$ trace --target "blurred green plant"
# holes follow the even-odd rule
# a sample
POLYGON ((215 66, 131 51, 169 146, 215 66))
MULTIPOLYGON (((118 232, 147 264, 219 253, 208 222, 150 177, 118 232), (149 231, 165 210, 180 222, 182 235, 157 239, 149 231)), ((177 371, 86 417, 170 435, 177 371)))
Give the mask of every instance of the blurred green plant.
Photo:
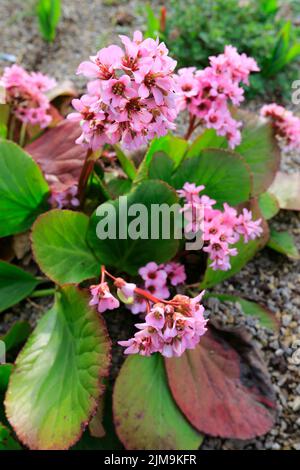
POLYGON ((251 89, 247 89, 248 98, 253 98, 256 94, 275 98, 290 99, 291 83, 298 78, 298 59, 300 55, 300 35, 299 28, 293 24, 288 18, 295 20, 296 16, 299 12, 299 6, 292 1, 287 1, 283 4, 277 0, 250 0, 242 2, 238 0, 171 0, 167 13, 166 29, 163 33, 165 40, 178 62, 179 67, 195 65, 200 68, 206 67, 209 56, 218 54, 223 51, 226 44, 233 44, 240 52, 244 52, 256 59, 261 69, 261 73, 251 78, 251 89))
POLYGON ((160 20, 155 14, 153 10, 150 5, 151 4, 146 4, 145 8, 147 21, 147 28, 145 33, 145 37, 148 37, 155 38, 160 35, 160 20))
POLYGON ((49 42, 53 42, 56 36, 56 29, 60 19, 61 13, 61 0, 38 0, 36 11, 39 23, 39 26, 43 39, 49 42))

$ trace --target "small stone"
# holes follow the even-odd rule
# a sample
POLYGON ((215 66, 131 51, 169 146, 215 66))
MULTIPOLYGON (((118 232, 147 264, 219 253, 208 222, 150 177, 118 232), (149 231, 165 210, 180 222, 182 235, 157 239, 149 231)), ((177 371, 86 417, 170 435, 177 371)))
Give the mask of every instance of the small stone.
POLYGON ((292 407, 293 411, 297 412, 298 411, 300 410, 300 396, 299 396, 297 397, 296 397, 292 404, 292 407))
POLYGON ((280 446, 278 443, 274 443, 272 446, 272 450, 280 450, 281 447, 280 446))

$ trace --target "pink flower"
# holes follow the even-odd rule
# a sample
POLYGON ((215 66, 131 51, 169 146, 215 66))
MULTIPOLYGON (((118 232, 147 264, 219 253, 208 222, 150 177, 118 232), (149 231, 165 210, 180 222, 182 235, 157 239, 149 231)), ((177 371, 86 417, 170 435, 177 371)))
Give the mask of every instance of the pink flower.
POLYGON ((135 294, 133 303, 131 304, 126 305, 126 306, 131 312, 133 314, 145 313, 147 309, 147 304, 146 300, 142 297, 138 295, 136 295, 135 294))
POLYGON ((120 299, 126 304, 133 304, 135 299, 135 294, 136 284, 132 283, 123 283, 125 284, 119 287, 117 292, 120 299))
POLYGON ((38 125, 42 128, 47 127, 53 119, 49 113, 50 103, 47 97, 44 93, 52 88, 56 85, 56 81, 40 73, 31 72, 31 73, 26 72, 23 68, 17 65, 5 68, 4 73, 0 80, 0 86, 4 87, 6 94, 6 101, 10 106, 12 112, 19 120, 25 124, 38 125))
POLYGON ((160 283, 156 281, 158 280, 152 281, 146 281, 145 284, 145 289, 150 293, 156 297, 160 298, 161 299, 166 299, 170 297, 170 293, 166 284, 166 278, 164 282, 165 283, 160 283))
POLYGON ((80 202, 77 196, 78 190, 78 189, 77 185, 74 185, 61 192, 55 192, 51 195, 50 202, 53 205, 60 209, 65 208, 75 208, 79 207, 80 203, 80 202))
POLYGON ((283 148, 283 150, 287 152, 295 150, 299 150, 300 146, 300 118, 296 116, 290 111, 287 110, 283 107, 274 103, 272 104, 263 106, 260 113, 262 117, 270 119, 275 131, 277 137, 283 148))
POLYGON ((164 327, 165 321, 164 310, 164 306, 159 306, 159 304, 156 304, 146 316, 145 320, 147 324, 155 328, 160 329, 164 327))
POLYGON ((207 320, 204 319, 204 309, 200 302, 204 293, 202 293, 193 300, 186 296, 176 295, 168 305, 160 303, 154 304, 146 316, 145 323, 135 325, 139 330, 133 337, 127 341, 119 341, 120 346, 126 347, 125 354, 139 354, 148 356, 155 352, 159 352, 166 357, 181 356, 186 349, 194 349, 207 330, 206 326, 207 320))
POLYGON ((255 72, 259 70, 255 61, 244 54, 239 54, 235 48, 231 46, 226 46, 223 54, 216 57, 210 57, 210 66, 198 71, 194 68, 180 69, 175 77, 176 89, 176 98, 177 110, 180 111, 187 108, 191 116, 199 119, 199 123, 204 127, 215 129, 217 135, 224 136, 228 140, 230 148, 233 148, 240 144, 241 138, 240 129, 241 123, 233 119, 229 107, 230 103, 238 107, 244 99, 244 91, 240 84, 241 82, 247 84, 250 72, 255 72))
POLYGON ((126 106, 126 99, 132 98, 136 96, 136 92, 131 86, 131 80, 128 75, 124 75, 117 79, 113 78, 104 83, 102 88, 103 92, 102 97, 104 103, 108 105, 112 104, 112 107, 116 107, 120 105, 126 106))
POLYGON ((182 198, 185 198, 187 204, 200 204, 200 200, 199 193, 206 187, 202 185, 197 186, 193 183, 190 183, 186 182, 181 190, 177 190, 178 195, 182 198))
POLYGON ((260 219, 259 219, 255 221, 252 220, 252 213, 245 208, 244 207, 243 212, 239 217, 238 220, 238 224, 236 227, 237 232, 243 235, 246 244, 249 241, 254 239, 260 236, 263 232, 261 225, 262 220, 260 219))
POLYGON ((261 224, 261 219, 253 222, 251 212, 244 209, 242 214, 238 215, 237 210, 226 203, 223 206, 223 211, 212 209, 216 202, 205 195, 198 196, 198 188, 204 189, 203 185, 198 187, 185 182, 183 189, 178 191, 179 195, 185 199, 187 204, 182 208, 187 223, 185 229, 185 233, 202 231, 202 238, 205 244, 203 251, 209 254, 212 269, 216 270, 220 269, 225 271, 231 268, 230 257, 238 255, 237 249, 231 246, 240 240, 240 235, 243 235, 245 243, 261 235, 262 231, 261 224))
POLYGON ((139 269, 139 273, 140 275, 146 283, 146 286, 151 284, 156 285, 165 284, 167 278, 167 274, 164 270, 160 269, 156 262, 149 262, 147 265, 139 269))
POLYGON ((175 127, 174 121, 177 115, 174 93, 175 84, 174 79, 174 70, 176 63, 169 57, 167 48, 157 40, 149 39, 143 40, 141 32, 135 32, 132 40, 125 36, 120 37, 126 50, 114 45, 102 49, 94 56, 80 65, 77 73, 81 73, 89 78, 96 79, 88 84, 88 94, 79 101, 74 99, 73 105, 78 113, 71 113, 70 119, 79 121, 82 129, 82 134, 77 143, 97 151, 103 144, 113 144, 120 142, 128 149, 133 150, 145 144, 151 139, 165 135, 175 127))
POLYGON ((124 54, 121 48, 115 45, 109 45, 111 46, 101 49, 95 56, 91 56, 89 61, 82 62, 78 67, 77 74, 82 74, 89 78, 98 78, 102 80, 107 80, 111 78, 115 75, 115 70, 120 67, 122 59, 124 54))
POLYGON ((119 301, 112 295, 108 286, 106 282, 99 283, 101 284, 91 286, 90 289, 92 296, 92 298, 88 305, 98 305, 98 309, 99 313, 101 313, 107 310, 112 310, 118 308, 120 305, 119 301))
POLYGON ((175 262, 170 262, 165 265, 164 268, 168 275, 168 278, 173 286, 176 286, 185 282, 186 278, 185 268, 182 264, 175 262))

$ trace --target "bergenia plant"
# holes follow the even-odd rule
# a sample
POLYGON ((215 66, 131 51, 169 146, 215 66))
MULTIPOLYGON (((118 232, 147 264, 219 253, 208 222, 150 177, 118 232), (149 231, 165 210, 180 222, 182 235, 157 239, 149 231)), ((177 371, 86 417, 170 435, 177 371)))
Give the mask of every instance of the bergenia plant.
MULTIPOLYGON (((87 92, 79 98, 70 85, 56 85, 54 80, 39 73, 26 71, 17 65, 6 69, 1 79, 0 126, 0 235, 6 260, 0 260, 0 312, 25 299, 55 295, 53 305, 42 317, 33 332, 27 323, 18 323, 1 339, 7 346, 7 363, 0 366, 0 389, 4 403, 0 405, 0 430, 6 433, 6 447, 38 449, 100 448, 119 449, 198 449, 206 434, 226 438, 249 439, 269 432, 277 414, 274 392, 262 358, 243 329, 222 329, 217 318, 208 317, 205 308, 208 296, 239 303, 245 314, 258 316, 263 327, 278 328, 274 315, 265 308, 235 294, 214 292, 214 286, 238 272, 265 245, 291 257, 299 256, 290 237, 269 229, 268 222, 281 208, 299 210, 296 198, 290 199, 279 182, 289 177, 279 172, 281 144, 285 150, 299 146, 299 119, 275 104, 264 106, 259 117, 238 108, 243 101, 250 73, 259 71, 255 61, 228 45, 220 56, 212 58, 204 71, 193 68, 179 70, 164 44, 136 32, 132 39, 121 35, 122 46, 110 45, 79 65, 77 73, 88 78, 87 92), (29 235, 35 275, 10 262, 16 258, 15 240, 29 235), (180 137, 176 119, 181 112, 181 122, 187 122, 185 137, 180 137), (118 373, 111 369, 112 343, 115 362, 122 355, 117 367, 118 373), (26 341, 22 351, 16 355, 19 346, 26 341), (67 108, 73 96, 73 110, 67 108), (110 340, 108 332, 114 327, 110 340)), ((298 191, 290 183, 287 192, 298 191)))

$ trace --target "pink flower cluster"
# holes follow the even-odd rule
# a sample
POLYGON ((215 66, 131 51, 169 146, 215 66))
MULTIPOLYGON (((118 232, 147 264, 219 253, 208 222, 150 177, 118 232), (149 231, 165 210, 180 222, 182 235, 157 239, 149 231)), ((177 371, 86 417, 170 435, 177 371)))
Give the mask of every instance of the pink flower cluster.
POLYGON ((17 64, 12 66, 5 68, 4 73, 0 80, 0 86, 4 87, 6 94, 6 101, 11 107, 12 111, 17 118, 25 124, 38 125, 42 128, 46 128, 53 119, 49 113, 50 103, 45 93, 56 85, 56 81, 40 73, 33 72, 29 73, 17 64))
MULTIPOLYGON (((187 349, 193 349, 199 342, 200 338, 206 331, 206 321, 203 315, 204 309, 200 302, 204 292, 193 299, 183 295, 177 295, 171 300, 167 301, 159 298, 145 290, 139 288, 133 283, 128 283, 123 279, 114 277, 102 265, 101 272, 101 280, 99 284, 90 286, 92 297, 90 305, 97 306, 99 312, 116 309, 120 306, 119 300, 113 296, 105 279, 106 275, 113 280, 120 300, 126 304, 135 302, 137 295, 145 301, 147 314, 144 323, 135 325, 139 330, 129 341, 119 341, 119 345, 126 347, 125 354, 139 354, 148 356, 155 352, 159 352, 166 357, 179 356, 187 349)), ((167 279, 161 274, 165 272, 152 262, 142 269, 142 274, 147 280, 152 278, 152 273, 163 282, 167 279)), ((174 263, 177 272, 173 279, 173 286, 185 280, 185 273, 174 263)))
POLYGON ((77 185, 73 185, 66 189, 58 192, 59 191, 53 191, 50 198, 50 204, 59 209, 67 208, 71 209, 74 208, 78 208, 80 204, 80 202, 77 196, 78 196, 78 187, 77 185))
POLYGON ((141 33, 136 31, 132 40, 125 36, 120 36, 124 48, 113 45, 102 49, 88 61, 81 63, 77 73, 93 79, 88 85, 88 93, 79 100, 73 100, 73 106, 77 112, 70 114, 68 118, 81 123, 82 134, 77 143, 82 144, 95 151, 105 144, 114 144, 121 141, 126 148, 133 149, 145 144, 150 139, 167 134, 168 130, 175 128, 174 121, 177 116, 174 89, 175 85, 173 75, 176 62, 168 56, 168 51, 164 43, 149 38, 144 40, 141 33))
POLYGON ((238 211, 224 202, 223 211, 212 208, 217 202, 205 195, 200 196, 199 193, 206 188, 192 183, 185 183, 182 190, 177 190, 180 197, 185 199, 186 203, 183 210, 188 216, 188 223, 186 228, 189 231, 195 232, 200 229, 202 230, 202 236, 205 244, 203 251, 207 252, 212 261, 211 266, 213 270, 228 270, 231 268, 230 257, 238 255, 237 249, 231 245, 235 245, 242 235, 245 243, 258 237, 262 234, 261 219, 252 220, 252 212, 244 208, 241 214, 236 213, 238 211), (190 215, 196 214, 196 218, 200 212, 202 215, 202 220, 194 220, 190 215), (201 211, 196 209, 201 208, 201 211))
POLYGON ((261 116, 270 119, 275 130, 276 135, 283 145, 283 150, 288 151, 299 150, 300 146, 300 118, 296 116, 290 111, 274 103, 267 105, 263 106, 260 112, 261 116))
POLYGON ((187 109, 191 116, 199 119, 198 125, 200 124, 205 127, 214 129, 219 136, 225 136, 227 139, 231 148, 237 147, 241 140, 241 135, 240 131, 241 123, 236 121, 232 116, 229 109, 230 102, 235 106, 239 106, 244 99, 244 90, 240 85, 241 83, 248 84, 250 73, 259 71, 256 61, 245 54, 239 54, 236 48, 230 45, 225 47, 224 53, 217 56, 210 57, 210 66, 202 70, 197 70, 193 67, 180 69, 175 79, 176 83, 177 105, 178 112, 187 109))
POLYGON ((203 319, 204 307, 200 304, 204 291, 199 295, 193 299, 183 295, 177 295, 167 304, 161 303, 157 303, 152 306, 145 318, 145 322, 140 324, 135 325, 139 330, 132 338, 126 341, 120 341, 117 343, 126 348, 124 354, 139 354, 145 356, 149 356, 153 353, 160 352, 164 357, 181 356, 186 349, 194 349, 199 342, 201 337, 207 330, 206 326, 207 320, 203 319))
MULTIPOLYGON (((186 276, 184 265, 177 262, 171 262, 159 265, 154 262, 149 262, 147 265, 139 269, 139 273, 144 282, 144 289, 151 294, 162 299, 166 299, 170 297, 170 291, 168 285, 168 283, 173 286, 177 286, 184 283, 186 276)), ((131 305, 127 305, 133 314, 143 313, 146 312, 147 306, 146 300, 135 294, 134 301, 131 305)))

